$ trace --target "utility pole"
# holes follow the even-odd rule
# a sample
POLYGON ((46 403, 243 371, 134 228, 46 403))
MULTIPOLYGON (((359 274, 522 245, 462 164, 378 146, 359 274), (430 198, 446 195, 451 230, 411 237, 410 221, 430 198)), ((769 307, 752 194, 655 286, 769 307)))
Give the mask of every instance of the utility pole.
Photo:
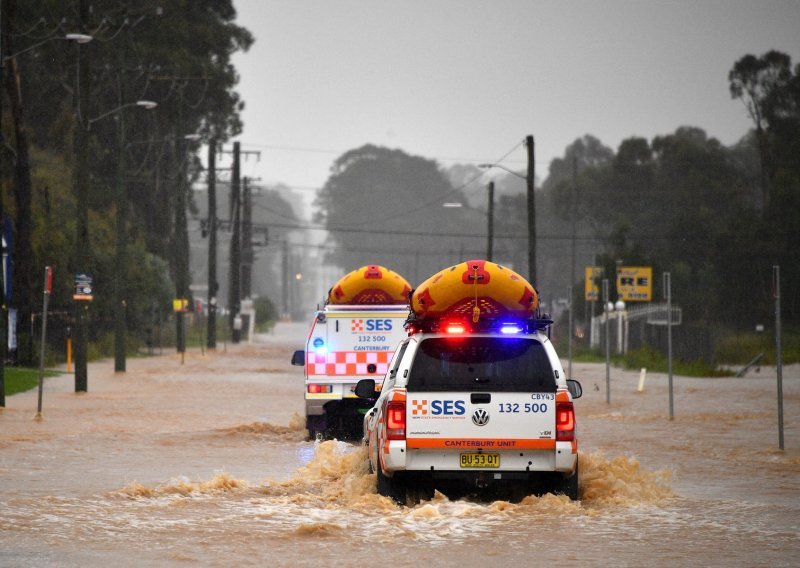
POLYGON ((529 281, 532 286, 536 287, 536 229, 535 225, 536 221, 534 188, 535 184, 535 156, 534 139, 532 135, 527 135, 525 145, 526 143, 528 165, 526 178, 527 192, 528 226, 528 261, 529 281))
MULTIPOLYGON (((5 362, 7 342, 6 333, 7 328, 6 319, 5 268, 6 265, 4 256, 5 250, 5 244, 3 243, 4 233, 4 211, 2 185, 0 181, 0 262, 2 262, 2 267, 0 267, 0 408, 5 408, 5 362)), ((4 22, 2 8, 2 2, 0 2, 0 117, 4 116, 2 104, 4 97, 5 67, 3 45, 3 28, 4 22)), ((4 145, 5 141, 2 132, 2 124, 0 124, 0 144, 4 145)))
MULTIPOLYGON (((174 215, 174 226, 175 238, 174 245, 175 263, 175 278, 176 296, 180 299, 188 299, 190 294, 189 285, 189 251, 187 227, 186 208, 187 189, 186 185, 187 173, 187 154, 183 108, 183 92, 181 91, 178 110, 178 119, 175 134, 176 156, 178 167, 176 183, 176 201, 174 215)), ((184 322, 184 311, 176 311, 176 335, 177 351, 183 354, 186 349, 186 334, 184 322)))
POLYGON ((240 223, 240 142, 233 142, 233 164, 231 186, 231 217, 233 225, 230 247, 229 286, 229 299, 228 303, 229 315, 229 324, 232 331, 231 338, 233 343, 238 343, 240 339, 240 330, 236 328, 235 323, 240 311, 241 303, 241 290, 240 286, 241 268, 241 261, 240 254, 241 250, 240 223))
MULTIPOLYGON (((22 96, 21 73, 15 54, 15 37, 11 32, 17 19, 18 10, 17 1, 5 0, 3 4, 6 8, 3 20, 6 27, 3 37, 8 60, 5 69, 8 81, 3 81, 5 88, 4 96, 8 96, 9 106, 15 140, 14 149, 15 153, 12 171, 12 187, 15 205, 15 232, 14 241, 15 257, 19 260, 12 275, 14 293, 14 303, 17 309, 19 323, 27 321, 32 317, 32 307, 35 301, 34 292, 36 277, 32 260, 32 183, 31 178, 28 136, 22 96)), ((19 326, 18 341, 18 348, 17 352, 22 363, 29 365, 34 363, 33 332, 28 333, 23 326, 19 326)))
MULTIPOLYGON (((78 44, 78 75, 75 139, 74 143, 77 152, 74 176, 74 187, 76 202, 76 230, 75 273, 89 274, 90 246, 88 220, 88 123, 91 82, 91 76, 89 68, 89 52, 78 44)), ((74 346, 75 366, 75 392, 86 392, 88 388, 87 354, 88 344, 88 317, 89 301, 75 301, 76 330, 74 346)), ((79 22, 81 33, 88 34, 89 8, 89 0, 79 0, 79 22)))
MULTIPOLYGON (((127 203, 125 176, 125 133, 124 112, 120 112, 117 116, 117 129, 116 216, 116 246, 114 268, 114 345, 115 361, 114 368, 115 372, 126 372, 126 302, 123 290, 127 281, 125 270, 126 241, 125 214, 127 203)), ((119 107, 126 99, 126 42, 119 51, 120 55, 120 70, 118 76, 118 87, 119 107)), ((126 34, 129 41, 129 26, 126 34)))
POLYGON ((488 217, 487 240, 487 260, 492 262, 493 258, 494 223, 494 196, 495 186, 494 181, 490 181, 488 185, 488 217))
POLYGON ((241 273, 241 293, 243 298, 250 298, 252 293, 252 266, 254 257, 252 243, 253 230, 252 223, 252 189, 250 183, 251 180, 247 177, 243 177, 243 212, 242 233, 241 244, 242 242, 241 261, 242 266, 241 273))
POLYGON ((216 204, 216 150, 217 140, 213 136, 209 142, 208 153, 208 175, 207 179, 208 189, 208 224, 209 238, 208 261, 208 308, 207 331, 207 349, 216 349, 216 318, 218 285, 217 280, 217 227, 216 204))
POLYGON ((289 252, 288 241, 285 236, 282 245, 282 271, 283 275, 282 296, 282 308, 283 316, 288 319, 289 315, 289 252))

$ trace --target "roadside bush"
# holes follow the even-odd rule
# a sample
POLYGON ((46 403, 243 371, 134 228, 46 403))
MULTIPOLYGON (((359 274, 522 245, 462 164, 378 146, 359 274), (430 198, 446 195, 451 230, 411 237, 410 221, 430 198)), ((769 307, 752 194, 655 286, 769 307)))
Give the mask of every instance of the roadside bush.
POLYGON ((254 300, 255 316, 256 329, 260 332, 267 332, 271 330, 278 318, 277 311, 272 301, 267 297, 259 297, 254 300))
MULTIPOLYGON (((622 356, 615 357, 615 360, 625 368, 634 370, 644 368, 654 372, 668 372, 668 362, 666 356, 651 347, 644 347, 637 350, 630 351, 622 356)), ((677 375, 699 377, 729 376, 733 374, 731 370, 717 367, 716 365, 711 365, 701 360, 682 361, 673 358, 672 367, 673 373, 677 375)))
MULTIPOLYGON (((775 338, 773 333, 759 333, 738 334, 729 336, 721 340, 717 346, 715 354, 715 360, 721 363, 740 365, 745 365, 761 352, 765 354, 759 363, 772 366, 776 363, 775 348, 775 338)), ((784 333, 782 337, 782 363, 787 364, 800 362, 800 334, 792 333, 784 333)))

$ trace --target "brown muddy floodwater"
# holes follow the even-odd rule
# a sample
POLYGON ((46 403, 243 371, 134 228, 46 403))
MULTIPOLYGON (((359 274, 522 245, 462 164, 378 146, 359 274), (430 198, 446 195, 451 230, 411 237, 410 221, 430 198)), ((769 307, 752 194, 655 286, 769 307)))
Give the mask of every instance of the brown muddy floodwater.
POLYGON ((229 346, 208 355, 190 351, 183 366, 176 355, 128 360, 128 373, 115 375, 110 361, 89 365, 89 393, 75 394, 71 375, 47 380, 44 396, 44 420, 35 422, 36 391, 10 396, 0 414, 0 566, 289 566, 308 565, 469 566, 534 565, 643 566, 717 565, 736 566, 800 566, 800 366, 784 369, 785 452, 778 451, 775 370, 765 368, 742 379, 675 379, 675 421, 669 422, 666 376, 650 374, 643 393, 636 393, 639 373, 612 369, 610 406, 606 404, 604 365, 576 364, 574 373, 584 386, 584 397, 576 402, 581 448, 581 502, 553 496, 529 497, 520 503, 451 501, 441 495, 412 507, 399 507, 375 493, 375 479, 366 473, 362 448, 338 441, 306 442, 303 428, 302 369, 288 365, 292 350, 302 346, 307 326, 284 324, 252 345, 229 346))

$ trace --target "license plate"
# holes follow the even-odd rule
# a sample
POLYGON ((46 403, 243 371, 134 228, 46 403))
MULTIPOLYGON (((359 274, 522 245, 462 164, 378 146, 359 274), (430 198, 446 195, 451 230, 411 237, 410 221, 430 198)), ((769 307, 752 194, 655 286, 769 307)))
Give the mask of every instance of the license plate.
POLYGON ((499 468, 500 462, 500 458, 499 454, 475 453, 460 453, 460 468, 499 468))

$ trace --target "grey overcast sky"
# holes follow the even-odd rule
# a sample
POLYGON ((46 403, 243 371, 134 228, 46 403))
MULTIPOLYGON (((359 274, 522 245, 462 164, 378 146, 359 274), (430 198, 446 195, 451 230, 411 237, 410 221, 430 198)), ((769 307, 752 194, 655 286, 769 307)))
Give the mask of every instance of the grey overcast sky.
MULTIPOLYGON (((726 76, 736 60, 749 52, 758 56, 773 48, 788 53, 794 63, 800 62, 800 0, 646 0, 562 1, 523 0, 234 0, 238 23, 252 31, 256 42, 248 52, 233 57, 241 78, 238 90, 245 102, 242 149, 262 151, 259 163, 252 158, 243 164, 243 175, 261 177, 263 183, 281 182, 299 188, 318 188, 326 181, 332 161, 343 152, 371 142, 437 160, 442 164, 495 161, 531 133, 536 139, 537 174, 542 178, 551 159, 562 155, 567 144, 588 133, 614 149, 628 136, 652 137, 673 132, 682 125, 698 126, 727 145, 735 143, 751 126, 741 101, 731 99, 726 76)), ((520 147, 503 163, 512 168, 525 168, 524 147, 520 147)))

